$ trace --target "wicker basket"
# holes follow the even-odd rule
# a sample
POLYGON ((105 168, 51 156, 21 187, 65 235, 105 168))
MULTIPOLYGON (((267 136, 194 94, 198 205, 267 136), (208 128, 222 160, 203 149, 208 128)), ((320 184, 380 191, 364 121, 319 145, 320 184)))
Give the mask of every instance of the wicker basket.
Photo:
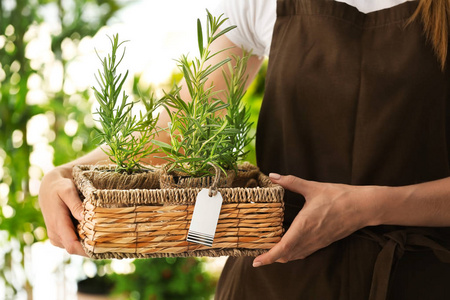
MULTIPOLYGON (((153 185, 140 189, 103 189, 91 180, 94 169, 92 166, 76 166, 73 170, 74 179, 83 199, 84 213, 84 220, 79 223, 78 230, 82 244, 87 254, 92 258, 100 259, 121 258, 139 258, 181 256, 256 256, 269 250, 280 240, 283 233, 282 225, 284 205, 282 200, 284 191, 281 187, 272 183, 267 176, 253 170, 239 171, 235 182, 245 183, 251 181, 258 182, 256 187, 217 188, 223 198, 223 202, 214 240, 212 247, 191 243, 186 241, 196 197, 201 188, 175 189, 159 189, 159 180, 153 180, 155 175, 160 176, 159 172, 148 173, 152 178, 153 185), (254 171, 249 178, 249 171, 254 171), (248 179, 243 180, 247 175, 248 179)), ((103 167, 103 171, 108 174, 107 167, 103 167)), ((100 171, 97 166, 94 171, 100 171)), ((243 165, 248 169, 250 165, 243 165)))

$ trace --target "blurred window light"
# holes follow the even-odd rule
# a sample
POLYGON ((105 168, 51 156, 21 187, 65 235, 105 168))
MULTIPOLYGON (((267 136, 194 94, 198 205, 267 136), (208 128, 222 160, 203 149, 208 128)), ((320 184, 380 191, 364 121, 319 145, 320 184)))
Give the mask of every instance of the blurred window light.
POLYGON ((19 72, 21 67, 20 62, 16 60, 12 62, 10 66, 10 72, 15 73, 19 72))
POLYGON ((39 192, 40 184, 42 182, 38 179, 30 179, 29 182, 29 191, 31 196, 38 196, 39 192))
POLYGON ((60 91, 61 91, 62 87, 64 72, 63 64, 59 61, 53 61, 52 63, 48 63, 45 65, 44 74, 45 81, 44 82, 45 90, 56 93, 60 91))
POLYGON ((9 24, 5 29, 5 35, 8 36, 12 36, 14 34, 15 30, 13 26, 14 25, 9 24))
POLYGON ((45 114, 34 115, 28 122, 27 125, 27 134, 26 138, 28 146, 29 145, 36 145, 40 142, 44 142, 44 143, 48 142, 46 138, 46 133, 50 130, 49 126, 48 119, 45 114))
POLYGON ((65 123, 64 130, 65 132, 68 136, 73 137, 77 133, 78 127, 78 123, 76 120, 70 119, 65 123))
POLYGON ((34 165, 33 165, 29 167, 28 173, 30 177, 31 178, 36 179, 40 179, 42 176, 42 170, 38 167, 34 165))
POLYGON ((46 232, 45 228, 41 227, 39 227, 35 229, 33 233, 34 233, 36 239, 39 241, 43 240, 46 236, 46 232))
POLYGON ((47 95, 44 91, 40 90, 29 90, 26 96, 26 103, 29 105, 43 105, 48 103, 49 101, 49 99, 47 95))
POLYGON ((13 73, 10 78, 10 84, 14 86, 19 84, 21 79, 21 76, 17 73, 13 73))
POLYGON ((3 182, 4 183, 0 183, 0 198, 3 199, 7 199, 9 194, 9 188, 8 184, 7 184, 3 182))
POLYGON ((5 48, 6 52, 10 54, 14 52, 15 50, 15 46, 13 42, 9 41, 6 44, 5 48))
POLYGON ((10 206, 8 205, 6 205, 2 207, 2 211, 3 215, 6 219, 12 218, 15 214, 15 210, 10 206))
POLYGON ((72 149, 76 152, 78 152, 82 150, 83 148, 84 142, 83 144, 83 139, 78 137, 75 137, 72 142, 72 149))
POLYGON ((42 142, 35 144, 33 148, 33 151, 30 156, 30 161, 31 165, 34 165, 39 167, 43 172, 45 174, 54 168, 53 162, 53 158, 54 150, 47 142, 42 142))
POLYGON ((6 11, 11 11, 15 9, 16 7, 16 1, 14 0, 2 0, 2 8, 6 11))
POLYGON ((13 131, 12 136, 12 143, 14 148, 20 148, 22 146, 23 142, 23 132, 20 130, 17 129, 13 131))
POLYGON ((4 35, 0 35, 0 49, 1 49, 5 46, 6 42, 6 37, 4 35))
POLYGON ((4 81, 6 78, 6 74, 3 69, 1 63, 0 64, 0 82, 4 81))
POLYGON ((74 95, 77 91, 76 87, 75 86, 73 81, 66 77, 64 81, 63 90, 65 94, 70 95, 74 95))
POLYGON ((27 85, 28 89, 34 90, 36 89, 40 89, 43 83, 42 77, 35 73, 32 73, 28 78, 27 85))
POLYGON ((77 53, 77 46, 72 39, 66 38, 62 41, 61 45, 62 53, 62 58, 67 61, 71 60, 76 57, 77 53))

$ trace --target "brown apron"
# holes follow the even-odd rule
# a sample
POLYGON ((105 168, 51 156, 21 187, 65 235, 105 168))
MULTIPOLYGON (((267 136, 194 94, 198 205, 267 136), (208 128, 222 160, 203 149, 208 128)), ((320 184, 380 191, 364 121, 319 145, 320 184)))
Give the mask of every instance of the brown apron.
MULTIPOLYGON (((448 72, 442 72, 432 48, 423 35, 420 22, 415 22, 405 27, 405 23, 417 7, 417 2, 407 2, 392 8, 365 14, 344 3, 327 0, 278 0, 277 16, 270 53, 265 95, 257 133, 257 149, 258 163, 264 173, 274 172, 294 175, 311 180, 359 185, 380 185, 399 186, 429 181, 450 176, 450 77, 448 72)), ((426 228, 391 226, 379 226, 364 229, 313 254, 305 259, 282 264, 277 263, 259 268, 252 268, 252 258, 230 258, 224 268, 216 294, 216 299, 292 299, 313 300, 450 299, 450 228, 426 228)), ((287 228, 302 206, 304 198, 289 191, 286 196, 285 224, 287 228)))

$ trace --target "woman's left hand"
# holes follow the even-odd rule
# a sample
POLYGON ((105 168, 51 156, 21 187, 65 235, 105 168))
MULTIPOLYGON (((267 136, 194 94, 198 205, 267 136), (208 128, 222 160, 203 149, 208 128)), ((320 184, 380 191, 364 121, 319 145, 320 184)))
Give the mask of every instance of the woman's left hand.
POLYGON ((289 190, 303 195, 306 201, 303 207, 294 220, 290 227, 279 242, 270 251, 255 258, 252 266, 256 267, 277 262, 284 263, 298 259, 303 259, 318 250, 327 246, 336 241, 341 239, 366 226, 375 225, 375 219, 377 207, 374 203, 374 193, 381 187, 371 186, 355 186, 339 184, 324 183, 304 180, 294 176, 283 176, 276 174, 270 174, 271 180, 289 190))

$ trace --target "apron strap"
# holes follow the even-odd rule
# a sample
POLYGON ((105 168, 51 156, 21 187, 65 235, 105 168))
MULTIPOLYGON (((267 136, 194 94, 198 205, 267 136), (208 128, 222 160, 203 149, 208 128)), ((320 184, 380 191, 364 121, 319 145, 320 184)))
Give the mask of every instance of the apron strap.
POLYGON ((405 251, 418 251, 426 249, 431 249, 439 260, 445 263, 450 263, 450 249, 448 249, 437 242, 438 238, 428 231, 422 229, 410 228, 391 232, 381 235, 374 232, 366 228, 357 232, 356 235, 379 243, 382 248, 377 257, 374 267, 370 292, 369 296, 369 300, 386 300, 388 295, 389 283, 393 265, 402 257, 405 251))

